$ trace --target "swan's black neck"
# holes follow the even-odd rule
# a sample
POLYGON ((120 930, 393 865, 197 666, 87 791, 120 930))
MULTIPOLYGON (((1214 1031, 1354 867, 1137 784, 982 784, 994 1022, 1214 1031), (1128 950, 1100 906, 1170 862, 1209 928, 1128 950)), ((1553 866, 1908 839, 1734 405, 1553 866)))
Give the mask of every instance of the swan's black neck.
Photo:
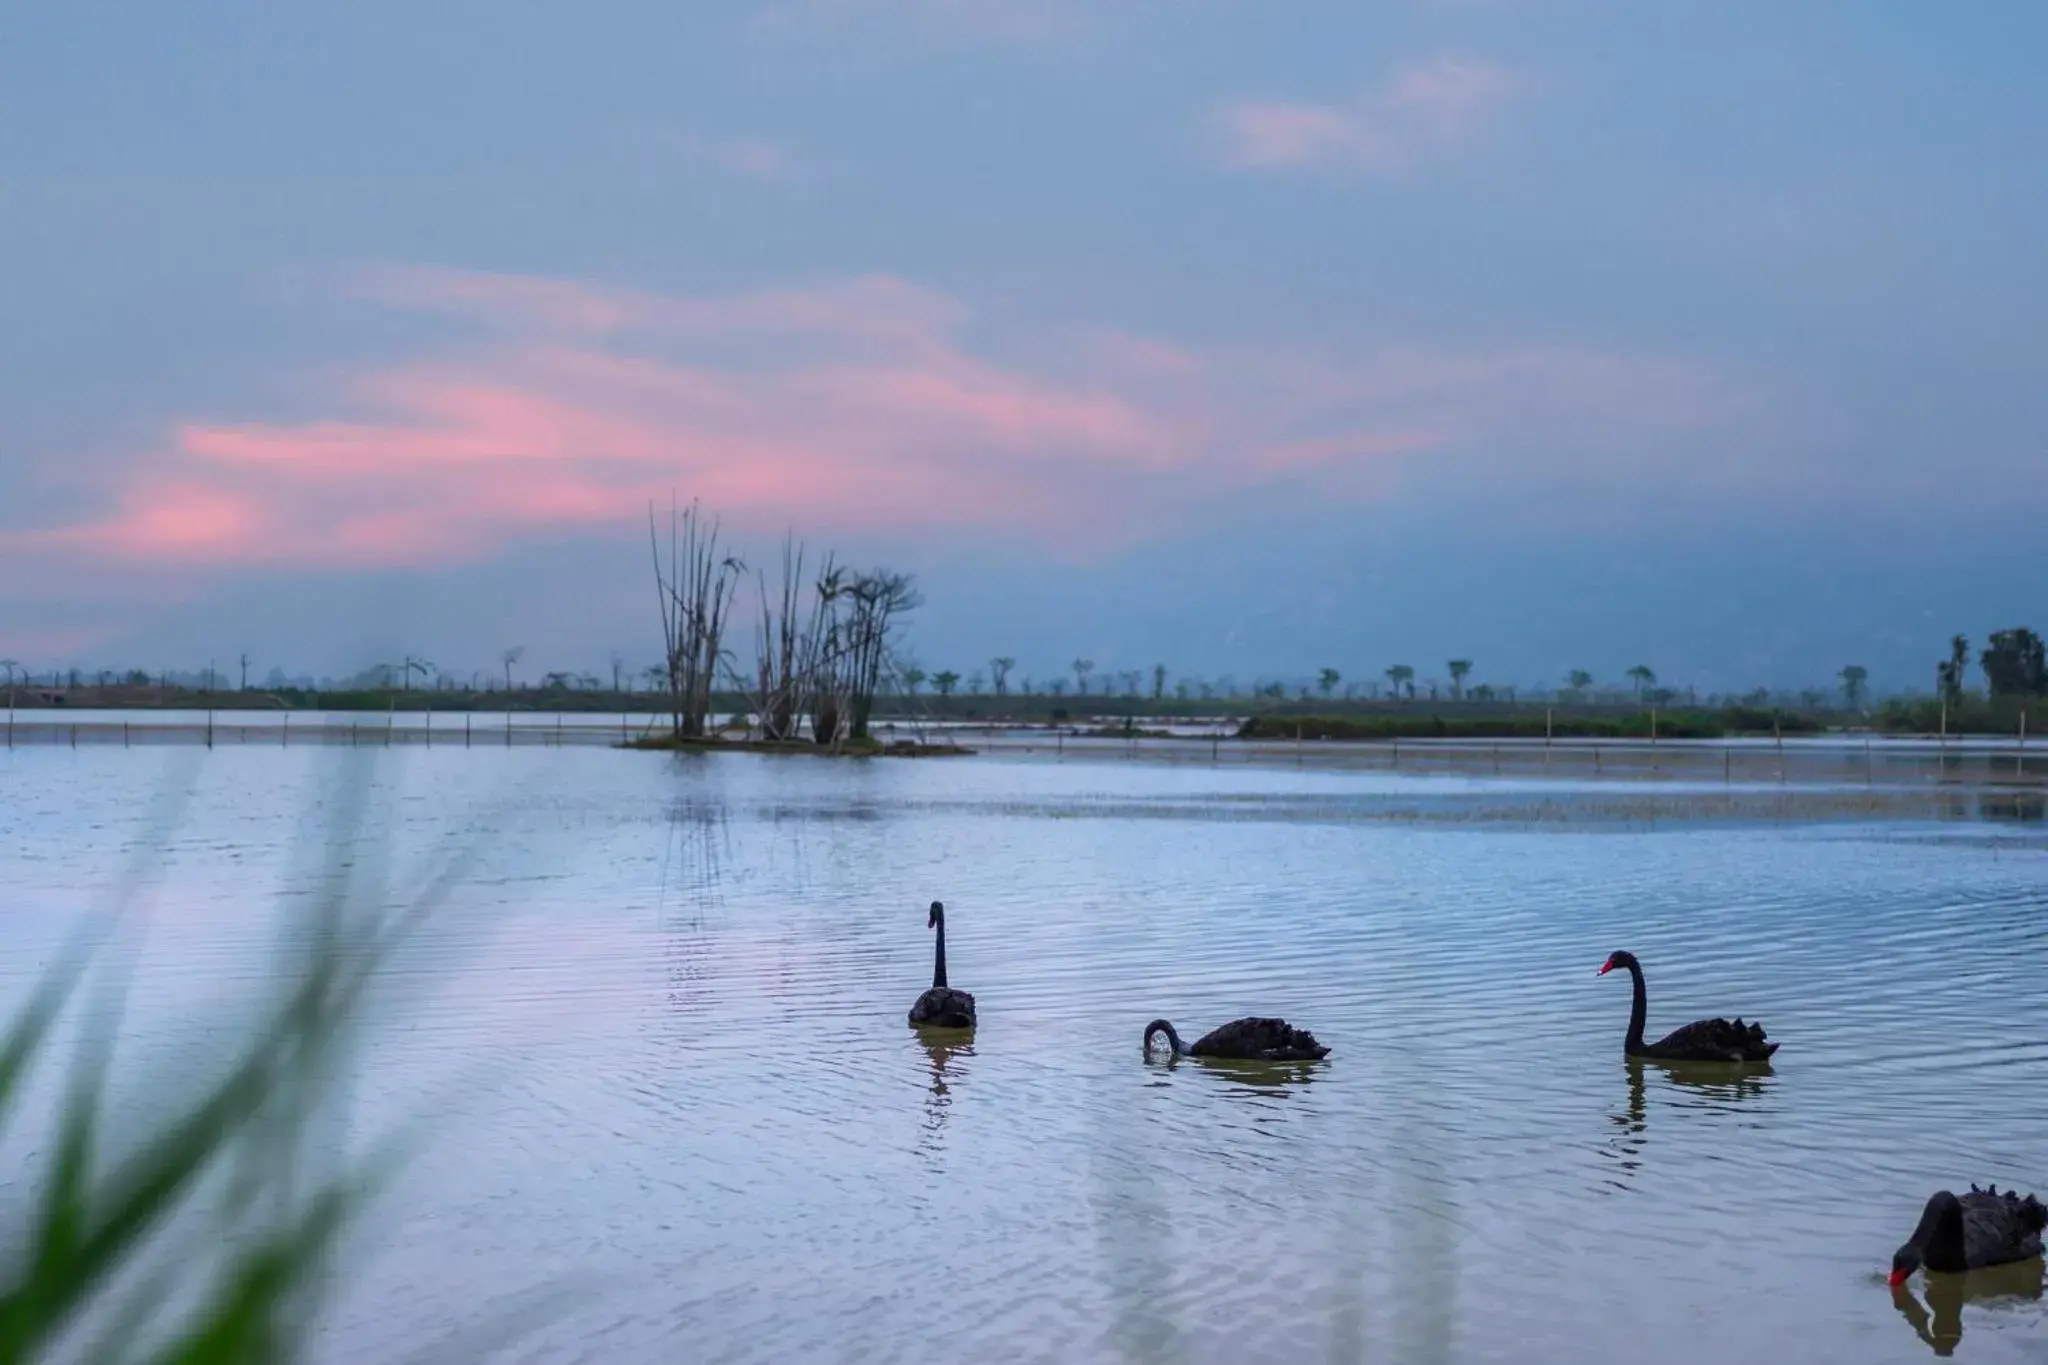
POLYGON ((1949 1191, 1941 1191, 1930 1198, 1919 1222, 1907 1245, 1916 1248, 1924 1265, 1937 1271, 1960 1272, 1966 1268, 1964 1225, 1960 1201, 1949 1191))
POLYGON ((1631 1051, 1642 1048, 1647 1009, 1645 980, 1638 961, 1630 960, 1625 964, 1632 981, 1632 1006, 1628 1030, 1624 1048, 1631 1051))
POLYGON ((933 982, 933 989, 948 988, 945 947, 945 932, 943 911, 934 910, 932 916, 936 932, 935 947, 935 964, 933 982))
POLYGON ((1149 1050, 1153 1036, 1162 1032, 1166 1037, 1173 1053, 1177 1055, 1185 1055, 1185 1049, 1180 1037, 1172 1024, 1164 1019, 1157 1019, 1147 1026, 1144 1037, 1145 1047, 1149 1050))

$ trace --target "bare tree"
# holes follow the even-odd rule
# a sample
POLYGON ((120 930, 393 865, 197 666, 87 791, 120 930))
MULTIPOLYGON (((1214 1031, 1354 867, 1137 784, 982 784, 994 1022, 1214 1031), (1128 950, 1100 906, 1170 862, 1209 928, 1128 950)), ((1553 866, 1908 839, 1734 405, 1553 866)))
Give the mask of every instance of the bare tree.
POLYGON ((512 668, 524 657, 525 647, 521 645, 507 648, 501 652, 501 662, 503 667, 507 693, 512 690, 512 668))
POLYGON ((409 654, 403 660, 404 680, 405 690, 410 690, 412 676, 416 670, 423 678, 433 671, 434 666, 430 662, 409 654))
POLYGON ((250 659, 246 651, 239 655, 240 675, 240 685, 239 690, 244 692, 248 691, 248 671, 250 659))
POLYGON ((745 566, 735 557, 718 554, 719 521, 714 517, 708 524, 696 501, 679 514, 672 501, 668 567, 664 574, 652 504, 649 509, 650 538, 663 631, 674 733, 680 738, 701 738, 705 732, 714 680, 727 658, 721 646, 726 620, 745 566))
POLYGON ((1162 663, 1156 663, 1152 670, 1152 699, 1156 702, 1162 700, 1165 696, 1168 671, 1167 666, 1162 663))
POLYGON ((19 661, 11 658, 0 659, 0 669, 4 669, 8 688, 8 705, 11 712, 15 707, 15 675, 20 666, 19 661))
POLYGON ((1071 665, 1076 681, 1076 696, 1085 696, 1087 692, 1087 679, 1096 667, 1093 661, 1081 658, 1077 658, 1071 665))
POLYGON ((771 599, 765 573, 756 572, 759 607, 754 699, 764 738, 783 742, 796 738, 805 700, 805 686, 815 673, 813 653, 818 644, 819 626, 816 607, 808 624, 798 618, 805 549, 787 534, 783 549, 780 591, 771 599))
POLYGON ((1009 676, 1015 665, 1015 659, 1007 656, 999 656, 989 660, 990 674, 994 693, 998 696, 1006 695, 1009 676))

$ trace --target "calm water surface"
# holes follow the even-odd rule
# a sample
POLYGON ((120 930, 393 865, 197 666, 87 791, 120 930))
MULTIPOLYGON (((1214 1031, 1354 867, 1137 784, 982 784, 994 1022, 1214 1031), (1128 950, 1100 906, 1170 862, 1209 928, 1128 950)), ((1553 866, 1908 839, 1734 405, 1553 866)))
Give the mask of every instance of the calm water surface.
POLYGON ((371 1038, 346 1120, 362 1139, 424 1114, 434 1141, 376 1211, 331 1321, 327 1359, 380 1362, 571 1283, 578 1297, 503 1359, 542 1361, 1642 1361, 1911 1361, 1938 1347, 1977 1361, 2048 1359, 2040 1264, 1893 1298, 1882 1274, 1931 1190, 1972 1181, 2048 1185, 2048 857, 2037 826, 1485 819, 1529 789, 1379 776, 980 759, 862 764, 730 755, 689 759, 599 751, 76 751, 0 754, 0 874, 11 891, 3 991, 11 1004, 80 916, 102 913, 131 849, 176 820, 148 890, 123 1043, 161 1083, 272 970, 277 909, 302 888, 345 765, 363 766, 377 823, 361 855, 388 848, 395 896, 453 856, 471 859, 371 1038), (1594 970, 1617 947, 1646 961, 1653 1035, 1705 1013, 1759 1017, 1784 1045, 1772 1073, 1729 1082, 1625 1063, 1626 981, 1594 970), (1334 1048, 1322 1066, 1254 1071, 1140 1057, 1142 1024, 1165 1014, 1189 1037, 1242 1013, 1282 1013, 1334 1048), (931 968, 925 904, 947 901, 952 982, 977 994, 982 1023, 969 1045, 931 1045, 903 1023, 931 968), (165 784, 191 800, 166 816, 154 799, 165 784))

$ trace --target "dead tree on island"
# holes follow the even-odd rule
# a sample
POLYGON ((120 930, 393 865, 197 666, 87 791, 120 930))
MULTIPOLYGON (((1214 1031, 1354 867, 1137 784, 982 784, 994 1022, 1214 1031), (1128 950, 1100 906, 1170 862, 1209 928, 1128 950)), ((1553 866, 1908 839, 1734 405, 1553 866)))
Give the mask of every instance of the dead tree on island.
POLYGON ((650 505, 650 540, 662 621, 671 717, 676 737, 694 739, 705 736, 714 680, 727 657, 721 645, 727 620, 745 565, 736 557, 718 555, 719 522, 714 517, 707 526, 697 502, 679 515, 672 502, 667 568, 665 573, 652 509, 650 505))

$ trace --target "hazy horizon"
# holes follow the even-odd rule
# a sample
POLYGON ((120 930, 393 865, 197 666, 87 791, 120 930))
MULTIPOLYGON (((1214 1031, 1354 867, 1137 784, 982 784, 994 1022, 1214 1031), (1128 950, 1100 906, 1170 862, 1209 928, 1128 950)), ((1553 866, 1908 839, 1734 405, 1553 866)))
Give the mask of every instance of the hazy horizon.
POLYGON ((410 652, 464 674, 523 644, 531 674, 659 653, 645 538, 648 502, 701 498, 745 556, 771 569, 785 530, 846 560, 915 572, 926 596, 905 643, 923 667, 971 673, 1000 653, 1040 678, 1070 662, 1248 680, 1475 661, 1472 680, 1528 687, 1581 667, 1612 683, 1635 663, 1702 692, 1828 686, 1844 664, 1868 667, 1872 689, 1929 688, 1950 634, 2045 624, 2036 544, 2047 495, 2042 176, 2029 171, 2048 99, 2030 75, 2048 13, 1825 2, 1767 17, 1719 6, 1435 0, 1257 10, 1216 0, 751 0, 679 8, 626 1, 548 12, 370 2, 319 15, 213 2, 105 19, 59 10, 17 20, 0 50, 0 303, 0 654, 32 667, 272 668, 338 676, 410 652))

